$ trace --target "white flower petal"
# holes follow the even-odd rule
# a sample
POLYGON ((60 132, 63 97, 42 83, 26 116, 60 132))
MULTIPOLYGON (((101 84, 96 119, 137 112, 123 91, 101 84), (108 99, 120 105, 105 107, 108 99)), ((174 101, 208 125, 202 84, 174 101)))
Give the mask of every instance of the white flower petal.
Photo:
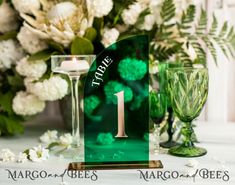
POLYGON ((17 93, 13 100, 13 109, 16 114, 25 116, 32 115, 36 114, 43 111, 45 107, 45 102, 40 100, 39 98, 32 94, 30 94, 26 92, 21 91, 17 93))
POLYGON ((28 84, 27 89, 27 90, 33 94, 35 94, 40 99, 44 101, 54 101, 63 98, 68 92, 68 85, 67 81, 59 76, 52 76, 52 77, 48 79, 41 82, 32 83, 28 84))
POLYGON ((0 161, 5 162, 14 162, 15 160, 15 154, 9 149, 2 149, 0 152, 0 161))

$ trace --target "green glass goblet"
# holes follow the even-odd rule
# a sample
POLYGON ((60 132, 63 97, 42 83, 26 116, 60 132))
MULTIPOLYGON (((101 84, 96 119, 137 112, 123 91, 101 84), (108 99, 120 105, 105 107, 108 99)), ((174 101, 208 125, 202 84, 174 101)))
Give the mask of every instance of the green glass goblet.
POLYGON ((150 117, 154 123, 154 129, 155 127, 154 135, 156 139, 156 143, 154 145, 154 154, 157 154, 161 152, 160 149, 160 124, 163 120, 165 116, 166 112, 167 102, 166 95, 158 92, 154 90, 153 89, 150 93, 150 117))
POLYGON ((171 102, 169 97, 167 81, 167 69, 174 68, 178 67, 178 68, 183 66, 183 63, 177 62, 170 62, 166 61, 158 64, 159 74, 159 84, 160 92, 166 94, 167 98, 167 110, 168 114, 167 123, 168 129, 167 127, 168 140, 164 142, 160 143, 160 147, 161 146, 165 148, 171 148, 171 147, 179 145, 179 143, 174 141, 173 138, 174 131, 173 130, 173 125, 175 117, 173 113, 173 108, 172 110, 171 102))
POLYGON ((172 107, 174 112, 183 123, 184 124, 182 128, 182 133, 184 137, 184 141, 182 145, 173 147, 169 149, 169 153, 173 155, 185 157, 195 157, 204 155, 207 153, 206 149, 197 147, 194 144, 192 140, 192 132, 193 134, 192 121, 197 117, 198 117, 206 101, 208 94, 208 81, 209 79, 208 74, 208 70, 205 68, 181 67, 183 68, 176 68, 168 69, 167 72, 168 85, 172 107))

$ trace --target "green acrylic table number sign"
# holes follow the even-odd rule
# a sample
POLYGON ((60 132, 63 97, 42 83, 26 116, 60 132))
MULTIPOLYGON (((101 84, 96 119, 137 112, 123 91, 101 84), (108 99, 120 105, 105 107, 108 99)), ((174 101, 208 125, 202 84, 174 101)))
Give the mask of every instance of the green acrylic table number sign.
MULTIPOLYGON (((149 65, 148 67, 149 47, 148 36, 144 35, 140 35, 127 38, 116 43, 110 46, 97 56, 90 69, 87 75, 84 87, 84 149, 85 169, 95 165, 99 169, 104 169, 108 167, 119 168, 137 167, 150 168, 148 135, 149 131, 149 65)), ((161 167, 161 164, 152 163, 152 167, 161 167)))

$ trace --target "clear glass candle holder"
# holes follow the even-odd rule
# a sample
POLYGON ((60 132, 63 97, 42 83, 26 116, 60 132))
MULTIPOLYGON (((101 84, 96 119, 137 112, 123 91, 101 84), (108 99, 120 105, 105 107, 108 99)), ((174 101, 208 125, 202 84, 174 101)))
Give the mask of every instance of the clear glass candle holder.
POLYGON ((70 80, 71 93, 72 103, 72 135, 73 139, 72 148, 76 148, 80 146, 80 131, 79 114, 80 104, 78 91, 78 87, 80 76, 87 73, 88 72, 91 65, 95 58, 95 55, 55 55, 51 57, 51 68, 52 72, 57 73, 64 74, 68 76, 70 80))

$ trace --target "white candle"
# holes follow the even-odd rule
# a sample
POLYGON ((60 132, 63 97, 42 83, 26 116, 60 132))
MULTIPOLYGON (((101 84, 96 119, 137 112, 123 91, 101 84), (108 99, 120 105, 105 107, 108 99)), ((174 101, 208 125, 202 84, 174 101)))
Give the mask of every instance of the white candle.
POLYGON ((60 66, 60 70, 67 71, 88 71, 90 66, 89 67, 89 63, 85 60, 78 60, 75 58, 71 59, 73 60, 67 60, 62 62, 60 66))

